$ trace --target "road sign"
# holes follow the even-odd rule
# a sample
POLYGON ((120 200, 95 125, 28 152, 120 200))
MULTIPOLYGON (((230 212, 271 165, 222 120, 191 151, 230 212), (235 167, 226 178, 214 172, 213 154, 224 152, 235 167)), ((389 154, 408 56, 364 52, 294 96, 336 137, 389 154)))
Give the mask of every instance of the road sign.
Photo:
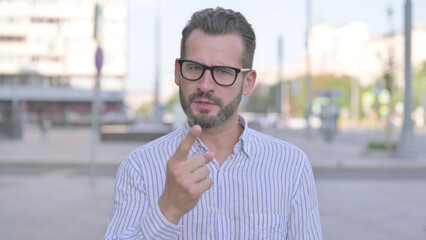
POLYGON ((341 96, 341 92, 338 90, 319 90, 317 91, 316 92, 316 96, 319 97, 336 98, 340 97, 341 96))
POLYGON ((103 62, 103 51, 101 47, 99 45, 96 51, 95 60, 96 67, 99 74, 102 68, 103 62))

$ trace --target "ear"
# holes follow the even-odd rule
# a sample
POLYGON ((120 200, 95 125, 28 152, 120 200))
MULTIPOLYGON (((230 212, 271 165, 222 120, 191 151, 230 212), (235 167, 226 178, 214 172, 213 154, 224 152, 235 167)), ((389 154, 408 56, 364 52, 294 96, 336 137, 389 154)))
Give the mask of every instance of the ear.
POLYGON ((250 94, 254 87, 256 81, 257 75, 256 71, 254 70, 249 71, 251 72, 246 73, 245 78, 243 89, 243 95, 247 96, 248 95, 250 94))
POLYGON ((178 87, 180 84, 180 75, 181 77, 180 70, 180 65, 178 61, 178 59, 176 59, 175 62, 175 83, 178 87))

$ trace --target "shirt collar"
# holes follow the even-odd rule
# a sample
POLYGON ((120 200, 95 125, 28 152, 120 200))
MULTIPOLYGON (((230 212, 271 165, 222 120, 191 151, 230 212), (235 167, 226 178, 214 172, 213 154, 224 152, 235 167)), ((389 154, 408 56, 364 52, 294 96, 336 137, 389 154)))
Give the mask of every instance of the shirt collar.
POLYGON ((250 142, 250 130, 248 126, 247 122, 240 114, 238 121, 239 119, 239 124, 243 126, 244 128, 243 133, 241 134, 239 143, 243 144, 242 145, 242 149, 249 159, 251 159, 252 153, 252 148, 250 142))
MULTIPOLYGON (((235 154, 236 153, 240 150, 241 150, 246 154, 249 159, 251 158, 251 153, 252 149, 250 144, 249 129, 248 125, 245 119, 240 115, 239 114, 238 122, 244 129, 240 137, 239 142, 235 145, 234 150, 235 154)), ((198 151, 202 149, 208 150, 205 144, 198 138, 195 143, 193 148, 191 150, 190 156, 196 153, 192 151, 198 151)), ((191 127, 188 121, 186 121, 183 127, 183 132, 185 137, 189 132, 191 127)))

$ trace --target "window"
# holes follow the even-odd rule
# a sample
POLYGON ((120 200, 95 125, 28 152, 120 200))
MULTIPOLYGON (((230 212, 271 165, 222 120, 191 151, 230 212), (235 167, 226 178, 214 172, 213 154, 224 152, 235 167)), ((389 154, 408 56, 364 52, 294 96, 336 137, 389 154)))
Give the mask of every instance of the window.
POLYGON ((32 62, 42 62, 40 61, 47 62, 59 62, 60 60, 61 59, 57 56, 50 56, 34 55, 36 56, 32 56, 31 59, 32 62))
POLYGON ((58 18, 40 17, 32 17, 31 20, 32 23, 59 23, 60 21, 60 19, 58 18))
POLYGON ((20 36, 4 35, 0 35, 0 41, 3 42, 22 42, 26 40, 25 36, 20 36))

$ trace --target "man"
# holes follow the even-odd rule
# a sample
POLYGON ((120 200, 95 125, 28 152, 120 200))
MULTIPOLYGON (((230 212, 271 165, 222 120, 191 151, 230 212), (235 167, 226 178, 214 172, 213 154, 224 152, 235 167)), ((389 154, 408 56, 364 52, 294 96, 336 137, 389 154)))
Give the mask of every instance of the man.
POLYGON ((197 11, 182 32, 181 57, 175 61, 175 82, 179 87, 181 105, 189 120, 185 126, 141 147, 129 154, 120 167, 117 177, 110 223, 105 239, 322 239, 314 179, 308 159, 302 151, 288 143, 262 134, 249 128, 237 111, 242 95, 250 95, 256 80, 256 72, 252 68, 255 45, 255 35, 251 26, 240 13, 220 8, 197 11))

